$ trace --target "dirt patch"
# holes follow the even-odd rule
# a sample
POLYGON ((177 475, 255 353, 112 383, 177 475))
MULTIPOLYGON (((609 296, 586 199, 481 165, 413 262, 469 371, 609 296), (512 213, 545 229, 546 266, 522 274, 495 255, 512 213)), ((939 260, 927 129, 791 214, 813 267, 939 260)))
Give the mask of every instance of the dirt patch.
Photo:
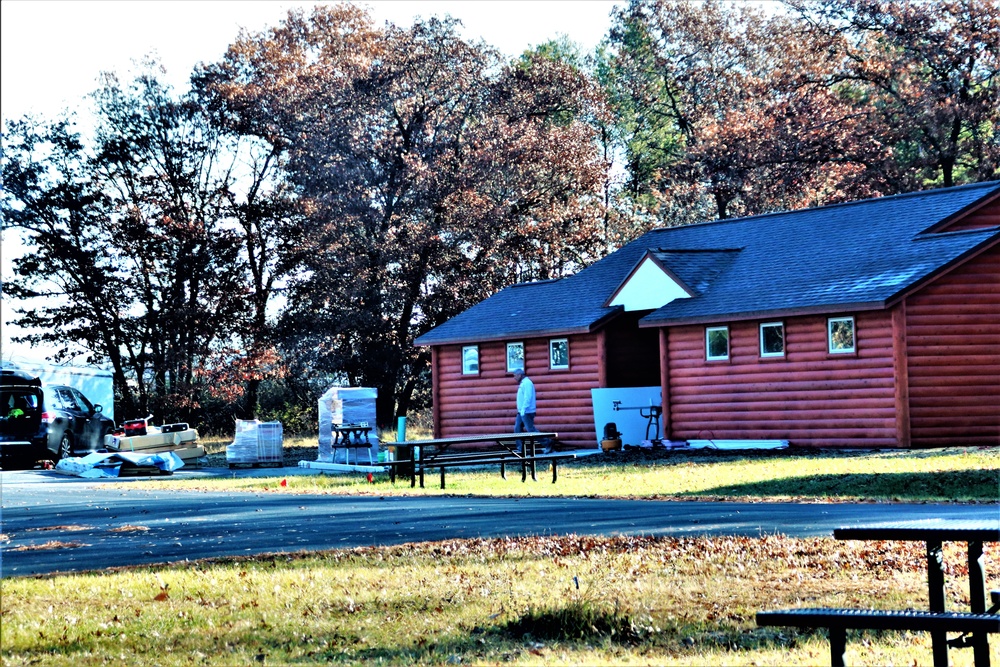
POLYGON ((81 548, 90 545, 76 541, 63 541, 53 540, 42 544, 18 546, 7 550, 14 552, 29 551, 36 551, 51 550, 73 548, 81 548))
POLYGON ((149 532, 150 528, 146 526, 129 525, 126 525, 111 529, 108 532, 115 533, 149 532))

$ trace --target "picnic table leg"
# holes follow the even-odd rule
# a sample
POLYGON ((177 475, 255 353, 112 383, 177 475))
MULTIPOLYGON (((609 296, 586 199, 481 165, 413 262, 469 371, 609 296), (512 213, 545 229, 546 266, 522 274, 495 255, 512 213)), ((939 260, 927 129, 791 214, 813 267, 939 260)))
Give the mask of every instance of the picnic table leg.
POLYGON ((554 458, 551 462, 552 470, 552 484, 556 483, 557 477, 557 468, 556 470, 557 463, 555 459, 554 458))
POLYGON ((536 471, 536 463, 534 459, 536 455, 536 440, 532 437, 531 444, 531 453, 532 459, 530 464, 532 480, 537 482, 536 471))
MULTIPOLYGON (((986 613, 986 592, 985 571, 983 559, 983 545, 981 541, 969 541, 968 546, 968 557, 970 592, 970 608, 973 613, 986 613)), ((987 633, 973 633, 973 641, 974 663, 977 667, 990 667, 990 654, 987 633)))
POLYGON ((410 465, 411 487, 412 489, 416 486, 418 460, 417 447, 415 446, 411 446, 410 451, 411 467, 410 465))
POLYGON ((830 627, 829 633, 831 652, 831 667, 846 667, 845 652, 846 654, 846 629, 843 627, 830 627))
MULTIPOLYGON (((926 545, 927 573, 928 577, 930 612, 945 612, 944 561, 941 540, 929 540, 926 545)), ((942 631, 931 631, 933 658, 934 667, 948 667, 948 657, 947 634, 942 631)))
POLYGON ((445 468, 443 465, 440 469, 440 479, 441 489, 445 489, 445 468))
POLYGON ((506 475, 505 464, 503 460, 501 460, 500 465, 500 471, 502 479, 506 480, 506 475))

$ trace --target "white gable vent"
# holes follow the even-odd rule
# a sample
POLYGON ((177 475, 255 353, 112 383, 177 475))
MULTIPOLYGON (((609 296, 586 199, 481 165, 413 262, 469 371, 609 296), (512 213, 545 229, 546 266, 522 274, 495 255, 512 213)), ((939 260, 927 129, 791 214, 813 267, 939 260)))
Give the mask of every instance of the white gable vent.
POLYGON ((689 298, 691 295, 678 279, 650 253, 647 253, 618 288, 607 303, 608 306, 623 306, 624 311, 655 310, 679 298, 689 298))

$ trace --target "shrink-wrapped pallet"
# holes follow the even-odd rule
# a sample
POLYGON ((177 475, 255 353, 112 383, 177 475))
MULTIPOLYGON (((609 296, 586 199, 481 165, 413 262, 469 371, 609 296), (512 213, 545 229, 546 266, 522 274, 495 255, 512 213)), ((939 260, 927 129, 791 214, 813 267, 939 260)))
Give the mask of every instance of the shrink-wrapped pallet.
POLYGON ((280 422, 261 422, 257 420, 238 420, 233 443, 226 447, 226 459, 228 464, 281 463, 283 459, 283 430, 280 422))
POLYGON ((279 463, 283 461, 283 428, 281 423, 277 421, 258 423, 257 428, 257 450, 258 462, 277 462, 279 463))

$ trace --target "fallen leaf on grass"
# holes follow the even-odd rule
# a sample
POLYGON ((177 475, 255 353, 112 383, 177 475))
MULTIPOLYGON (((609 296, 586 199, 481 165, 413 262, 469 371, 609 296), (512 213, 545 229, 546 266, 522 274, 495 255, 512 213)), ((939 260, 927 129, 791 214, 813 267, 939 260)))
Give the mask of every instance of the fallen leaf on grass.
POLYGON ((163 580, 157 572, 156 577, 157 581, 160 587, 160 592, 154 598, 155 601, 164 601, 169 599, 168 588, 169 588, 169 584, 163 581, 163 580))

